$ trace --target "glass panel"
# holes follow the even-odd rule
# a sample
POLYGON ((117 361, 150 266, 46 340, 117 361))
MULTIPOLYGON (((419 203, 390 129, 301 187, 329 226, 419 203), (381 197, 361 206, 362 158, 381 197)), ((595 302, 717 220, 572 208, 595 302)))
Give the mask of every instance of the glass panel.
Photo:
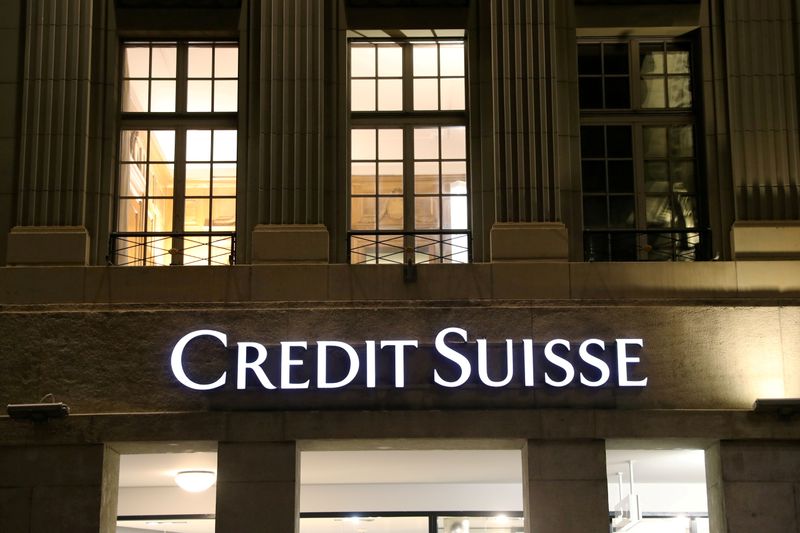
POLYGON ((402 110, 402 80, 389 79, 391 80, 378 80, 378 110, 385 111, 391 111, 402 110))
POLYGON ((123 83, 122 112, 148 112, 149 83, 148 80, 125 80, 123 83))
POLYGON ((378 48, 378 77, 402 77, 402 49, 398 46, 382 46, 378 48))
POLYGON ((424 235, 415 237, 414 241, 415 253, 415 263, 437 263, 441 255, 441 247, 439 237, 424 235))
POLYGON ((175 157, 175 131, 171 130, 152 130, 150 133, 150 140, 149 161, 174 161, 175 157))
POLYGON ((442 235, 442 263, 467 263, 469 260, 469 240, 467 235, 442 235))
POLYGON ((600 77, 592 78, 581 77, 579 80, 579 104, 582 109, 601 109, 603 106, 603 93, 602 80, 600 77))
POLYGON ((635 209, 634 196, 609 196, 609 227, 635 227, 635 218, 634 211, 635 209))
POLYGON ((151 96, 150 111, 155 112, 175 112, 175 107, 176 85, 175 81, 166 81, 160 80, 151 82, 151 96))
POLYGON ((605 78, 605 107, 615 109, 624 109, 630 107, 630 86, 628 77, 614 77, 610 78, 605 78))
MULTIPOLYGON (((689 50, 669 50, 666 55, 667 71, 670 74, 687 74, 690 72, 689 57, 689 50)), ((669 47, 673 49, 673 46, 669 47)))
POLYGON ((211 161, 211 130, 188 130, 186 134, 186 161, 211 161))
POLYGON ((442 159, 466 159, 466 130, 464 126, 457 126, 453 127, 441 127, 442 143, 442 159))
POLYGON ((212 203, 212 231, 235 231, 236 205, 235 207, 236 200, 233 198, 217 199, 215 198, 212 203))
POLYGON ((379 236, 378 253, 378 263, 390 263, 401 264, 403 263, 404 241, 403 237, 395 237, 379 236))
POLYGON ((646 222, 648 227, 670 227, 672 224, 672 209, 668 196, 647 196, 645 206, 646 222))
POLYGON ((414 183, 414 192, 418 194, 439 194, 439 164, 435 162, 416 162, 414 166, 415 170, 414 183))
POLYGON ((660 44, 640 44, 640 73, 643 75, 658 74, 662 74, 665 72, 664 65, 664 58, 663 45, 659 43, 660 44))
POLYGON ((124 130, 121 132, 120 151, 120 161, 147 161, 147 138, 148 132, 140 130, 124 130))
POLYGON ((439 132, 438 128, 414 128, 414 159, 438 159, 439 155, 439 132))
POLYGON ((644 158, 665 158, 667 155, 667 128, 663 127, 643 127, 644 158))
POLYGON ((379 163, 378 167, 379 173, 379 194, 395 194, 399 195, 403 193, 403 167, 402 163, 379 163))
POLYGON ((605 158, 605 139, 603 126, 582 126, 580 130, 581 134, 581 157, 586 158, 605 158))
POLYGON ((183 237, 183 261, 184 265, 203 265, 208 264, 209 252, 209 237, 203 237, 196 236, 192 237, 183 237))
POLYGON ((119 208, 117 230, 125 232, 141 232, 145 230, 144 221, 144 207, 142 199, 120 199, 119 208))
POLYGON ((218 163, 213 165, 213 196, 236 196, 236 181, 237 173, 236 164, 232 163, 226 163, 220 164, 218 163))
POLYGON ((209 46, 190 46, 188 49, 188 78, 212 78, 212 48, 209 46))
POLYGON ((186 177, 185 194, 187 197, 196 196, 210 196, 210 176, 211 168, 209 164, 186 164, 186 177))
POLYGON ((645 181, 645 191, 648 193, 665 193, 669 191, 669 184, 667 164, 666 162, 646 162, 644 167, 645 173, 644 179, 645 181))
POLYGON ((399 230, 403 229, 403 197, 378 197, 378 230, 399 230))
POLYGON ((439 196, 433 197, 415 197, 414 229, 440 229, 439 196))
POLYGON ((692 95, 689 76, 670 76, 667 80, 669 95, 669 107, 674 108, 689 108, 692 104, 692 95))
POLYGON ((133 46, 125 48, 124 57, 123 77, 140 78, 145 78, 149 77, 149 47, 142 47, 133 46))
POLYGON ((172 196, 174 193, 174 166, 171 164, 150 164, 148 168, 149 172, 149 181, 148 196, 172 196))
POLYGON ((376 184, 375 163, 351 163, 351 194, 357 195, 372 194, 376 194, 376 184))
MULTIPOLYGON (((231 252, 232 240, 230 237, 213 236, 210 239, 210 256, 211 264, 224 265, 231 264, 230 256, 231 252)), ((213 533, 213 523, 207 533, 213 533)))
POLYGON ((674 227, 683 228, 691 228, 697 226, 697 200, 695 196, 679 195, 677 197, 677 210, 675 214, 674 227))
POLYGON ((378 131, 379 154, 379 160, 403 160, 403 130, 399 129, 382 129, 378 131))
POLYGON ((637 260, 637 249, 638 247, 635 234, 629 233, 625 233, 623 234, 613 234, 609 235, 610 245, 610 255, 609 259, 613 261, 633 261, 637 260))
POLYGON ((212 81, 208 80, 189 80, 187 83, 187 111, 192 112, 210 112, 212 109, 212 81))
POLYGON ((608 161, 608 180, 609 192, 616 193, 627 192, 634 193, 633 161, 608 161))
POLYGON ((580 75, 585 75, 589 74, 598 75, 602 74, 601 55, 601 44, 580 44, 578 47, 578 71, 580 75))
POLYGON ((467 200, 466 196, 444 196, 442 199, 442 228, 449 229, 467 229, 468 225, 468 220, 467 200))
POLYGON ((375 80, 351 80, 351 111, 373 111, 376 109, 375 80))
POLYGON ((606 191, 606 170, 605 161, 582 160, 581 165, 583 192, 595 192, 597 193, 606 191))
POLYGON ((237 103, 238 99, 238 82, 234 80, 214 81, 214 112, 233 112, 237 111, 238 107, 237 103))
POLYGON ((351 158, 354 160, 372 160, 376 159, 376 130, 372 129, 353 129, 351 132, 351 158))
POLYGON ((185 231, 209 231, 209 208, 210 200, 206 198, 187 198, 185 201, 185 206, 184 227, 185 231))
POLYGON ((433 79, 414 79, 413 94, 414 110, 438 110, 438 79, 433 79))
POLYGON ((375 77, 375 48, 371 46, 352 46, 350 51, 351 53, 351 77, 375 77))
POLYGON ((510 533, 524 530, 524 519, 521 517, 509 517, 499 514, 495 516, 485 517, 476 517, 472 516, 468 517, 437 517, 437 533, 467 533, 474 532, 510 533))
POLYGON ((237 130, 214 130, 213 161, 237 161, 237 130))
POLYGON ((464 78, 455 78, 451 79, 441 79, 441 105, 440 109, 445 110, 461 110, 465 109, 465 89, 464 78))
POLYGON ((437 53, 437 46, 434 44, 415 44, 413 47, 413 76, 438 76, 437 53))
POLYGON ((457 44, 444 44, 440 45, 440 76, 464 76, 464 46, 461 42, 457 44))
POLYGON ((694 147, 693 126, 689 125, 685 126, 674 126, 669 128, 670 157, 693 157, 694 153, 694 147))
POLYGON ((376 227, 376 202, 374 197, 362 198, 364 197, 351 197, 351 229, 356 230, 374 230, 376 227))
POLYGON ((606 196, 584 196, 583 201, 583 206, 584 226, 588 228, 596 227, 603 228, 608 226, 608 212, 606 196))
MULTIPOLYGON (((362 236, 353 236, 350 241, 350 250, 351 248, 350 260, 351 264, 361 264, 375 261, 373 260, 376 255, 377 248, 374 242, 374 237, 366 238, 362 236)), ((316 520, 304 518, 300 520, 301 533, 303 530, 303 526, 306 520, 316 520)))
POLYGON ((442 192, 449 194, 467 194, 466 168, 466 162, 442 162, 442 192))
POLYGON ((172 230, 172 213, 173 199, 148 199, 147 226, 147 231, 156 232, 168 232, 172 230))
POLYGON ((119 196, 142 197, 146 195, 146 183, 141 169, 146 165, 130 164, 120 164, 120 179, 119 196))
POLYGON ((584 257, 586 261, 607 261, 609 258, 609 238, 608 234, 605 233, 601 234, 590 234, 585 236, 584 241, 584 257))
POLYGON ((641 83, 642 108, 666 108, 666 96, 663 78, 652 78, 650 79, 643 79, 641 83))
POLYGON ((163 47, 159 46, 152 49, 152 71, 151 76, 154 78, 176 78, 176 63, 177 51, 175 47, 163 47))
POLYGON ((606 128, 607 142, 607 153, 608 157, 619 157, 626 158, 632 156, 632 128, 629 126, 609 126, 606 128))
POLYGON ((622 43, 620 44, 607 44, 603 45, 604 63, 604 74, 628 74, 629 70, 628 48, 627 44, 622 43))
POLYGON ((694 171, 695 169, 693 161, 684 161, 682 162, 672 162, 671 165, 672 170, 673 192, 695 193, 695 178, 694 171))
POLYGON ((238 47, 222 46, 215 48, 215 69, 214 74, 216 78, 234 78, 238 77, 238 47))

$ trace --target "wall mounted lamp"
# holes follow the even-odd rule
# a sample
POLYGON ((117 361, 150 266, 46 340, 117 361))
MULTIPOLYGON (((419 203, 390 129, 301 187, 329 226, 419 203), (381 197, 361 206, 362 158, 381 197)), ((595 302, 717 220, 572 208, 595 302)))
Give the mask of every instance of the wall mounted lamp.
POLYGON ((213 485, 216 481, 216 475, 213 471, 199 470, 192 470, 188 471, 181 471, 176 474, 174 479, 177 485, 182 489, 188 492, 196 493, 205 491, 213 485))

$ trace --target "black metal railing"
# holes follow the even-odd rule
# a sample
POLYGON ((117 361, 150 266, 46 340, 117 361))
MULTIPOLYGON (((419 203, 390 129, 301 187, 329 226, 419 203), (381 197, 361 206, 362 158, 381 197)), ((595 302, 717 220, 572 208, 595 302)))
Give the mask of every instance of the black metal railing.
POLYGON ((584 260, 589 262, 598 261, 703 261, 711 259, 711 234, 709 229, 651 229, 641 230, 619 229, 584 230, 584 260))
POLYGON ((209 265, 231 265, 235 263, 236 255, 236 232, 114 232, 110 234, 109 253, 106 260, 109 265, 128 266, 209 265))
POLYGON ((351 264, 402 264, 471 263, 471 234, 467 231, 433 230, 419 230, 417 231, 383 231, 379 232, 361 231, 349 231, 348 236, 348 256, 351 264))

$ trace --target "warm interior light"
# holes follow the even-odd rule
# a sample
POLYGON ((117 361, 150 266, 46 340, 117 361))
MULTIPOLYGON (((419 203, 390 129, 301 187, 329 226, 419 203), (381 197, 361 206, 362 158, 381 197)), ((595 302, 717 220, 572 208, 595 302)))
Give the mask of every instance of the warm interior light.
POLYGON ((211 471, 181 471, 176 474, 175 481, 179 487, 188 492, 201 492, 206 490, 214 484, 216 480, 216 474, 211 471))

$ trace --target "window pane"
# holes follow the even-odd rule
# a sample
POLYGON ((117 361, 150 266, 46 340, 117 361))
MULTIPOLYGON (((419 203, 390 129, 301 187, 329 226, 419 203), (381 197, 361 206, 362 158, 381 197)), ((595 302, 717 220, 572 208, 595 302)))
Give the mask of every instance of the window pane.
POLYGON ((376 107, 375 80, 352 80, 351 85, 351 111, 374 111, 376 107))
POLYGON ((626 192, 634 193, 633 161, 618 161, 614 160, 608 162, 608 176, 609 192, 615 193, 626 192))
POLYGON ((176 78, 176 48, 174 47, 154 47, 152 50, 152 78, 176 78))
POLYGON ((466 161, 462 162, 442 162, 442 192, 449 194, 467 194, 466 177, 466 161))
POLYGON ((414 128, 414 159, 438 159, 439 155, 439 132, 438 128, 414 128))
POLYGON ((441 104, 440 109, 445 110, 461 110, 465 109, 465 87, 463 78, 441 79, 441 104))
POLYGON ((624 109, 630 107, 630 95, 629 78, 625 77, 614 77, 612 78, 605 78, 605 107, 613 109, 624 109))
POLYGON ((669 135, 670 157, 693 157, 694 153, 694 147, 693 126, 689 125, 685 126, 674 126, 669 128, 669 135))
POLYGON ((379 197, 378 208, 379 212, 378 221, 378 230, 401 230, 403 227, 403 201, 402 197, 379 197))
POLYGON ((351 77, 375 77, 375 48, 371 46, 352 46, 350 51, 351 55, 351 77))
POLYGON ((669 106, 672 108, 689 108, 692 104, 692 96, 690 84, 690 80, 688 76, 678 76, 680 77, 670 76, 667 81, 669 93, 669 106))
POLYGON ((376 186, 375 163, 351 163, 351 194, 376 194, 376 186))
POLYGON ((585 75, 589 74, 600 75, 602 72, 601 57, 601 44, 582 44, 578 46, 578 71, 580 75, 585 75))
POLYGON ((464 46, 462 42, 457 44, 444 44, 440 45, 440 76, 464 76, 464 46))
POLYGON ((398 46, 383 46, 378 48, 378 77, 402 77, 402 49, 398 46))
POLYGON ((211 130, 188 130, 186 136, 186 157, 187 161, 211 161, 211 130))
POLYGON ((650 194, 655 193, 665 193, 669 191, 668 167, 666 162, 646 162, 644 168, 645 173, 644 177, 645 183, 645 191, 650 194))
POLYGON ((657 74, 662 74, 665 72, 664 65, 664 61, 663 44, 640 44, 640 72, 642 75, 657 74))
POLYGON ((148 132, 141 130, 124 130, 121 132, 120 151, 120 161, 147 161, 147 154, 148 132))
POLYGON ((210 112, 212 109, 212 82, 209 80, 189 80, 187 83, 187 111, 192 112, 210 112))
POLYGON ((465 127, 461 126, 445 127, 441 128, 442 142, 442 159, 466 159, 466 146, 465 127))
POLYGON ((628 44, 603 44, 604 64, 604 75, 615 74, 628 74, 629 70, 628 48, 628 44))
POLYGON ((206 198, 187 198, 185 202, 185 210, 184 227, 185 231, 209 231, 209 211, 210 201, 206 198))
MULTIPOLYGON (((350 248, 351 252, 350 257, 350 263, 355 264, 373 263, 377 252, 377 248, 375 244, 374 236, 364 237, 366 236, 353 236, 350 241, 350 248)), ((301 520, 309 520, 307 517, 301 520)))
POLYGON ((232 198, 219 199, 215 198, 212 202, 212 231, 235 231, 236 208, 235 204, 236 200, 232 198))
POLYGON ((694 161, 686 161, 684 162, 673 162, 671 166, 672 170, 673 192, 695 193, 694 161))
POLYGON ((601 228, 607 227, 608 223, 608 212, 606 200, 606 196, 584 196, 583 203, 584 226, 590 228, 594 227, 601 228))
POLYGON ((213 156, 214 161, 237 161, 237 130, 216 130, 213 137, 214 141, 213 156))
POLYGON ((150 164, 148 168, 149 175, 148 196, 172 196, 174 193, 174 165, 170 164, 150 164))
POLYGON ((372 160, 376 159, 376 130, 372 129, 353 129, 351 132, 351 152, 353 160, 372 160))
POLYGON ((151 105, 150 110, 153 112, 175 112, 175 107, 176 85, 175 81, 159 81, 151 81, 151 105))
POLYGON ((632 134, 630 126, 609 126, 606 128, 607 142, 607 153, 608 157, 632 157, 632 134))
POLYGON ((660 78, 644 79, 641 81, 642 108, 666 108, 666 97, 664 83, 664 79, 659 77, 660 78))
POLYGON ((378 80, 378 110, 385 111, 389 111, 402 110, 402 80, 389 79, 391 80, 378 80))
POLYGON ((188 50, 188 78, 212 78, 212 48, 209 46, 190 46, 188 50))
POLYGON ((440 229, 439 199, 438 195, 433 197, 415 197, 414 229, 440 229))
POLYGON ((668 196, 648 196, 646 199, 646 221, 648 227, 672 227, 672 210, 668 196))
POLYGON ((144 176, 141 169, 146 165, 132 164, 120 164, 119 196, 127 197, 141 197, 146 195, 146 185, 144 176))
POLYGON ((413 76, 438 76, 437 49, 436 44, 417 44, 413 46, 413 76))
POLYGON ((415 162, 414 192, 418 194, 439 194, 439 164, 435 162, 415 162))
POLYGON ((600 192, 606 192, 606 166, 605 161, 584 160, 581 162, 582 182, 583 193, 600 192))
POLYGON ((138 46, 125 47, 124 58, 123 77, 141 78, 145 78, 149 77, 149 48, 138 46))
POLYGON ((604 128, 601 126, 582 126, 580 131, 581 133, 581 157, 586 158, 605 158, 605 144, 604 128))
POLYGON ((609 223, 610 227, 635 227, 635 218, 634 211, 635 207, 634 200, 634 196, 609 196, 609 223))
MULTIPOLYGON (((690 72, 689 57, 689 50, 671 50, 666 53, 667 72, 670 74, 687 74, 690 72)), ((670 46, 671 49, 678 46, 670 46)))
POLYGON ((139 232, 144 231, 144 224, 145 218, 143 201, 140 199, 120 199, 117 227, 119 231, 128 232, 139 232))
POLYGON ((149 83, 147 80, 126 80, 123 82, 122 109, 123 112, 148 112, 149 83))
POLYGON ((677 197, 677 210, 675 214, 674 227, 683 228, 689 228, 696 227, 698 222, 697 211, 697 200, 695 196, 679 195, 677 197))
POLYGON ((376 202, 374 197, 362 198, 364 197, 351 197, 351 229, 356 230, 374 230, 376 226, 376 202))
POLYGON ((667 129, 664 127, 644 127, 643 130, 644 157, 649 158, 665 158, 667 155, 667 129))
POLYGON ((467 229, 468 226, 467 221, 468 217, 467 206, 467 200, 466 196, 444 196, 442 199, 442 228, 449 229, 467 229))
POLYGON ((185 237, 183 240, 183 263, 186 265, 203 265, 208 264, 209 258, 209 237, 196 237, 185 237))
POLYGON ((186 164, 186 177, 185 194, 187 197, 198 196, 210 196, 210 176, 211 166, 208 164, 186 164))
POLYGON ((414 79, 413 94, 414 110, 438 110, 438 80, 434 78, 432 79, 414 79))
POLYGON ((378 131, 379 157, 380 160, 403 160, 403 130, 399 129, 382 129, 378 131))
POLYGON ((214 112, 233 112, 237 111, 238 89, 238 82, 234 80, 226 80, 222 81, 214 81, 214 112))
POLYGON ((151 199, 148 201, 147 224, 147 231, 160 232, 165 232, 172 231, 172 211, 173 199, 151 199))
POLYGON ((149 161, 175 161, 175 131, 171 130, 152 130, 150 133, 150 140, 149 161))
POLYGON ((579 104, 582 109, 601 109, 603 106, 603 92, 602 79, 599 77, 593 78, 581 77, 579 80, 579 104))
POLYGON ((234 78, 238 77, 238 48, 229 46, 220 46, 215 48, 215 70, 214 74, 216 78, 234 78))
POLYGON ((403 192, 403 167, 402 163, 379 163, 378 167, 379 175, 379 194, 393 194, 401 195, 403 192))

